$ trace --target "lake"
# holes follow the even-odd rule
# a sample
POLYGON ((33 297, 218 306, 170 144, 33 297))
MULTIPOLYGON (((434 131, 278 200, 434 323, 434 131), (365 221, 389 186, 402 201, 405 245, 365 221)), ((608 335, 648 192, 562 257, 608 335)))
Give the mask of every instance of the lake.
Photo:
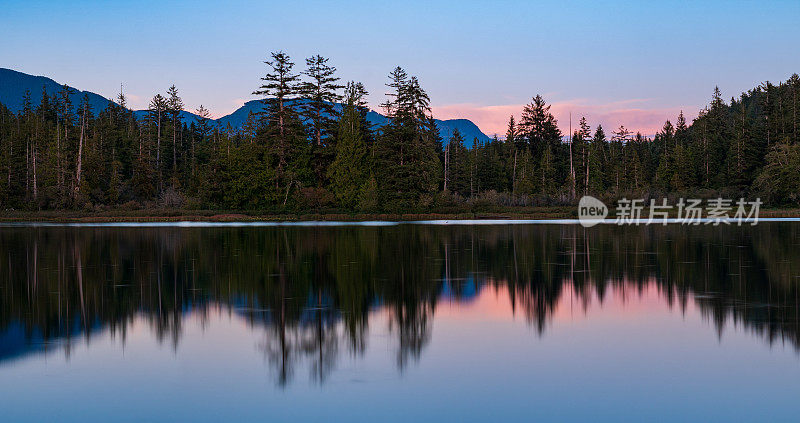
POLYGON ((100 225, 5 225, 0 228, 0 420, 5 422, 74 421, 364 421, 798 421, 800 411, 800 222, 763 222, 755 226, 598 226, 586 229, 574 224, 389 224, 376 222, 364 225, 208 225, 204 224, 100 225))

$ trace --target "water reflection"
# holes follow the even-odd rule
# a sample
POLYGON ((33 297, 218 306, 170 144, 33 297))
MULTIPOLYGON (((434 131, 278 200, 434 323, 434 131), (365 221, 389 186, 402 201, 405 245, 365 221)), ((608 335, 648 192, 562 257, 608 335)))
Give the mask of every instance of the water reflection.
POLYGON ((53 350, 69 355, 73 344, 82 340, 91 343, 94 334, 106 330, 124 342, 134 321, 144 320, 158 341, 178 348, 187 313, 202 322, 218 311, 238 316, 264 335, 255 347, 264 354, 278 385, 284 386, 297 377, 297 369, 308 369, 311 379, 323 384, 344 356, 363 357, 367 348, 371 319, 384 318, 393 343, 396 367, 401 371, 424 355, 437 309, 443 302, 461 304, 470 302, 487 290, 503 292, 513 313, 523 316, 534 332, 544 337, 559 303, 568 295, 576 308, 585 310, 593 300, 602 303, 611 291, 634 296, 653 288, 671 308, 682 312, 691 301, 721 334, 725 325, 738 324, 770 344, 781 340, 800 350, 798 286, 800 272, 799 225, 772 222, 754 227, 627 227, 603 226, 589 229, 568 225, 460 226, 399 225, 386 227, 140 228, 9 227, 0 232, 0 363, 53 350))

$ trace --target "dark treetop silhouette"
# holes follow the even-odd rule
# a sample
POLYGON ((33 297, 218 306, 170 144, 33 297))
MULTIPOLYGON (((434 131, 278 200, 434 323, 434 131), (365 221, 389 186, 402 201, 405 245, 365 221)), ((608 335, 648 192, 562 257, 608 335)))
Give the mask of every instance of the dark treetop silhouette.
POLYGON ((124 95, 97 111, 98 99, 87 93, 78 100, 67 85, 57 92, 44 91, 35 105, 30 90, 23 97, 18 111, 0 105, 0 208, 33 210, 52 209, 104 210, 108 208, 145 209, 183 208, 283 212, 318 210, 359 211, 363 212, 462 210, 501 206, 570 204, 587 193, 610 201, 622 197, 649 197, 671 195, 736 198, 760 196, 770 206, 797 206, 800 199, 800 112, 800 76, 777 84, 767 82, 726 103, 716 88, 710 103, 691 123, 681 114, 650 138, 621 126, 613 131, 580 119, 574 134, 562 134, 545 100, 538 94, 509 124, 505 139, 467 140, 456 129, 444 140, 431 113, 430 100, 419 80, 398 67, 390 73, 383 125, 372 126, 364 99, 366 88, 358 82, 342 83, 327 58, 315 56, 306 60, 306 69, 300 72, 287 54, 276 51, 266 61, 266 71, 255 93, 264 98, 239 126, 217 124, 202 105, 194 115, 186 115, 176 87, 154 97, 147 112, 139 115, 128 109, 124 95))

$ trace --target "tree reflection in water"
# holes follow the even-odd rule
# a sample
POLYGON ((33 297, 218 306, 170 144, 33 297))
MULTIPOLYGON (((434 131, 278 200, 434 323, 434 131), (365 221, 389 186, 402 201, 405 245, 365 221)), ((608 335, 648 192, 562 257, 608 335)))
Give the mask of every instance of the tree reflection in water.
POLYGON ((265 334, 258 347, 264 352, 281 386, 291 382, 298 361, 307 361, 313 380, 323 383, 336 365, 341 350, 358 357, 365 353, 371 312, 385 313, 395 345, 398 370, 419 359, 431 337, 431 328, 437 305, 444 301, 467 301, 486 288, 503 289, 514 312, 520 312, 537 332, 543 335, 560 299, 569 291, 585 309, 594 296, 602 301, 610 289, 638 295, 653 283, 664 301, 683 310, 691 300, 720 332, 728 322, 738 323, 769 342, 787 341, 800 351, 798 316, 798 283, 800 279, 799 226, 786 223, 764 223, 756 227, 662 226, 634 227, 601 226, 587 229, 572 225, 439 226, 405 225, 386 227, 216 227, 196 228, 4 227, 0 233, 0 275, 0 361, 46 349, 55 341, 69 354, 72 340, 106 329, 124 339, 135 317, 146 318, 157 340, 179 346, 182 321, 189 310, 206 320, 209 309, 220 307, 238 315, 265 334))

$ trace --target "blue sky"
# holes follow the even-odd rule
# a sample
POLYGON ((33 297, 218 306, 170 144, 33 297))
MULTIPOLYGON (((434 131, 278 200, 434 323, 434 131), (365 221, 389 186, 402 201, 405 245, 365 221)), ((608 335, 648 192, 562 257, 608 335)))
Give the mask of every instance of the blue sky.
POLYGON ((291 55, 302 69, 305 57, 318 53, 330 58, 343 79, 363 81, 371 93, 371 104, 381 103, 387 73, 398 64, 417 77, 430 94, 437 118, 470 117, 488 134, 503 130, 503 122, 539 92, 551 103, 562 126, 584 114, 593 126, 600 122, 607 128, 623 125, 648 132, 683 108, 691 116, 708 101, 716 84, 728 99, 766 80, 779 81, 800 70, 797 42, 800 38, 800 1, 749 2, 725 1, 687 2, 570 1, 548 2, 500 1, 312 2, 219 2, 199 0, 191 2, 150 1, 124 2, 76 1, 69 2, 0 0, 0 66, 50 78, 113 98, 123 83, 134 107, 145 107, 149 98, 176 83, 191 110, 203 104, 218 116, 231 112, 251 96, 266 68, 263 62, 270 51, 282 49, 291 55))

